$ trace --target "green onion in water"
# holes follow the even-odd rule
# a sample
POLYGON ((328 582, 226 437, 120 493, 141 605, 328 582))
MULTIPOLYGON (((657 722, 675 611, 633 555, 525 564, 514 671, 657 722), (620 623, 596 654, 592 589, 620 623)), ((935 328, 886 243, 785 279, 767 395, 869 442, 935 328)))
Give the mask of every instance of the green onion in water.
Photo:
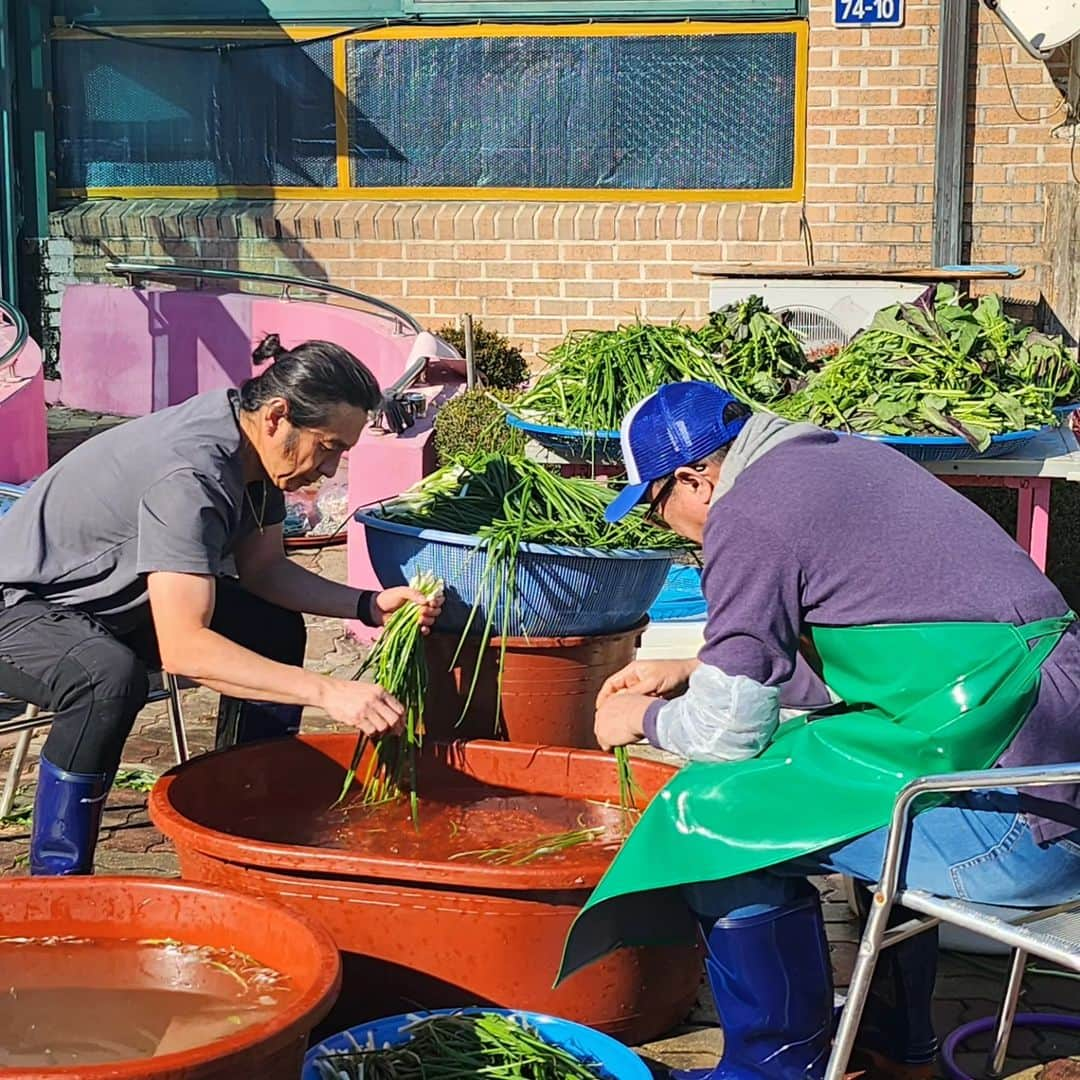
MULTIPOLYGON (((419 605, 411 600, 392 614, 356 677, 369 672, 380 686, 399 700, 405 709, 405 729, 402 735, 384 735, 374 740, 374 751, 370 757, 363 781, 362 804, 372 805, 399 797, 402 793, 406 770, 413 823, 418 826, 418 800, 416 780, 416 753, 422 742, 424 701, 427 688, 427 666, 422 644, 419 605)), ((370 739, 362 733, 359 738, 336 805, 340 805, 350 790, 370 739)), ((438 595, 444 584, 427 571, 413 579, 411 585, 430 599, 438 595)))
POLYGON ((544 856, 559 853, 576 846, 596 840, 605 832, 603 827, 584 827, 575 830, 522 840, 502 847, 459 852, 449 856, 449 860, 471 858, 497 865, 522 865, 544 856))
POLYGON ((641 790, 634 780, 629 752, 627 746, 620 746, 613 749, 618 772, 620 803, 622 810, 627 811, 637 810, 637 796, 642 794, 641 790))

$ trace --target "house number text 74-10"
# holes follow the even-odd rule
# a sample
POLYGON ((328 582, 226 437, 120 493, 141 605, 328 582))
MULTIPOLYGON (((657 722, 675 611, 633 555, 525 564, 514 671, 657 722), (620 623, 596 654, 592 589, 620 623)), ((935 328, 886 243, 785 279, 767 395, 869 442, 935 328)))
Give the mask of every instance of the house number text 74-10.
POLYGON ((904 0, 834 0, 834 25, 842 27, 888 27, 902 26, 904 19, 904 0))

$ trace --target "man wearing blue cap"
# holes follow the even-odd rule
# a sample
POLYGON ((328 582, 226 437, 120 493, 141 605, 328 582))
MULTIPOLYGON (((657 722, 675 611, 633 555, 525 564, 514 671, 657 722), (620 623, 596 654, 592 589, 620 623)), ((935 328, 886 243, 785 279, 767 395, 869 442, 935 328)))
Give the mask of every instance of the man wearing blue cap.
MULTIPOLYGON (((879 878, 888 810, 897 789, 913 776, 962 769, 1080 761, 1080 633, 1063 596, 992 519, 905 456, 877 443, 750 411, 713 384, 686 382, 662 387, 626 415, 620 437, 630 482, 607 509, 612 522, 646 501, 652 517, 702 546, 708 617, 703 648, 696 659, 634 662, 607 681, 598 698, 595 731, 604 749, 645 739, 692 761, 649 807, 571 936, 564 973, 600 954, 575 940, 614 926, 609 944, 651 940, 641 927, 651 908, 664 916, 651 939, 668 939, 688 906, 707 941, 707 970, 725 1034, 723 1060, 715 1069, 675 1075, 729 1080, 821 1077, 830 1051, 833 998, 830 965, 818 895, 806 876, 839 872, 868 883, 879 878), (783 706, 824 711, 781 722, 783 706), (648 892, 656 903, 619 906, 648 892)), ((980 792, 925 811, 915 819, 906 886, 986 903, 1036 907, 1080 896, 1080 790, 1062 786, 1037 793, 980 792)), ((938 942, 932 930, 885 951, 858 1040, 874 1076, 930 1077, 937 1047, 930 1014, 938 942)))

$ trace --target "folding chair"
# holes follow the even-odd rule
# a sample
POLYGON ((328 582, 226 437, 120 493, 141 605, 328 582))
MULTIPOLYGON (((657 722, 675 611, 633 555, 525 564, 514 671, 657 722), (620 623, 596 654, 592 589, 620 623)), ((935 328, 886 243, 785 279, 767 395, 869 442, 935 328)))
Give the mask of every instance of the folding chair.
MULTIPOLYGON (((13 750, 3 790, 0 794, 0 819, 8 815, 14 802, 34 731, 52 723, 53 713, 43 712, 35 705, 17 701, 0 694, 0 705, 20 704, 25 706, 18 715, 8 720, 0 720, 0 736, 15 733, 20 734, 13 750)), ((151 691, 146 703, 167 700, 174 754, 178 765, 188 760, 189 750, 176 677, 161 671, 159 687, 154 685, 158 676, 152 675, 151 691)))
POLYGON ((1080 896, 1069 903, 1036 911, 1018 911, 1015 919, 1005 919, 987 914, 968 901, 940 898, 919 890, 899 889, 914 800, 929 793, 955 793, 986 789, 1035 787, 1064 783, 1080 783, 1080 762, 1057 765, 954 773, 921 778, 905 786, 897 795, 888 834, 882 876, 873 894, 848 993, 840 1019, 826 1073, 826 1080, 842 1080, 865 1006, 877 960, 882 950, 942 923, 955 925, 1007 945, 1012 951, 1012 961, 987 1061, 987 1076, 1002 1076, 1028 955, 1032 955, 1080 973, 1080 896), (886 930, 891 909, 897 902, 917 916, 900 926, 886 930))

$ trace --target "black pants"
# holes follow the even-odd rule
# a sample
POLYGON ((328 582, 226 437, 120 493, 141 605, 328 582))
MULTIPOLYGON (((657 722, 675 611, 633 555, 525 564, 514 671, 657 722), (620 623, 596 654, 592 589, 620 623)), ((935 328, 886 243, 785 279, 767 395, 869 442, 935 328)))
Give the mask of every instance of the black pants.
MULTIPOLYGON (((111 631, 105 623, 79 611, 30 598, 0 611, 0 691, 55 713, 42 754, 57 767, 76 773, 109 773, 119 765, 125 741, 148 695, 148 671, 160 668, 156 641, 149 621, 142 632, 121 635, 111 631)), ((302 617, 258 598, 230 579, 219 579, 211 628, 236 643, 272 660, 296 666, 303 664, 307 636, 302 617)))

